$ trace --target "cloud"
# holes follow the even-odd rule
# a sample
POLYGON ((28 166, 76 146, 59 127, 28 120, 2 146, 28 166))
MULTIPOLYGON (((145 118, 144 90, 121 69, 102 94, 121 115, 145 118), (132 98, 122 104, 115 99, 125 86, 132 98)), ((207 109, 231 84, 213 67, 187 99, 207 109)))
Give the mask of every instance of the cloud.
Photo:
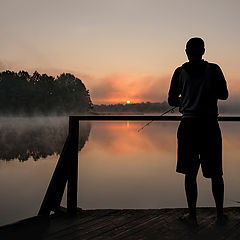
POLYGON ((106 77, 99 80, 98 83, 90 88, 90 92, 92 99, 94 103, 125 103, 127 99, 132 101, 130 102, 141 102, 145 101, 156 102, 167 100, 167 96, 170 78, 164 77, 149 76, 145 76, 130 74, 115 74, 106 77))
MULTIPOLYGON (((89 82, 86 75, 86 83, 91 82, 90 87, 90 92, 91 98, 94 104, 99 104, 104 103, 108 104, 115 103, 126 103, 127 99, 134 103, 150 101, 151 102, 161 102, 167 100, 168 92, 170 84, 171 77, 164 77, 149 75, 125 74, 113 74, 106 77, 99 79, 95 79, 93 78, 89 82)), ((234 80, 228 81, 229 97, 226 101, 219 101, 219 113, 240 113, 240 88, 238 85, 238 81, 234 80)), ((85 78, 83 78, 84 83, 85 82, 85 78)))

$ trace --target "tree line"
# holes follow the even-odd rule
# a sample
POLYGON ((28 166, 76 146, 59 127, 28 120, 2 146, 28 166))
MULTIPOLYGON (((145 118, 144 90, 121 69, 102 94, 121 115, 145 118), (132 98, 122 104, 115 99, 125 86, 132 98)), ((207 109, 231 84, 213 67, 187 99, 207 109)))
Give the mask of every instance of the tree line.
POLYGON ((70 73, 63 73, 55 78, 46 74, 41 74, 36 71, 31 75, 25 71, 14 72, 12 71, 5 71, 0 73, 0 115, 33 115, 37 114, 48 115, 52 114, 59 115, 83 113, 89 111, 92 107, 92 103, 89 92, 81 80, 70 73))
POLYGON ((134 113, 158 113, 166 111, 169 107, 168 103, 165 101, 163 102, 158 102, 154 103, 148 102, 137 103, 127 104, 112 104, 106 105, 108 104, 93 105, 92 111, 93 110, 94 112, 105 113, 119 112, 134 113))

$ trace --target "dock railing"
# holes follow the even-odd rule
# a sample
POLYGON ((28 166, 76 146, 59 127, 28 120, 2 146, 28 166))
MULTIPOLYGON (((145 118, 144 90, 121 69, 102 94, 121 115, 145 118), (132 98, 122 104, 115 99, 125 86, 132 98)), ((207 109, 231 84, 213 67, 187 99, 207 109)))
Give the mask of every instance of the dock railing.
MULTIPOLYGON (((102 115, 104 116, 96 115, 84 115, 82 116, 69 116, 69 132, 62 151, 50 182, 44 198, 39 211, 37 215, 49 215, 52 211, 56 212, 59 210, 62 199, 66 185, 67 185, 67 213, 72 214, 77 214, 77 201, 78 179, 78 150, 79 128, 79 121, 179 121, 181 118, 181 116, 176 116, 136 115, 102 115)), ((234 116, 219 116, 217 121, 240 121, 240 117, 234 116)))

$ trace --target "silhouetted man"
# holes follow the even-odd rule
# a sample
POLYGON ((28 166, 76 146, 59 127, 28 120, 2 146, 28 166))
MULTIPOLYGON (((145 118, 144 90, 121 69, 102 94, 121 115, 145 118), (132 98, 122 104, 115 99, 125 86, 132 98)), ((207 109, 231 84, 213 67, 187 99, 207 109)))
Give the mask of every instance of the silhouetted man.
POLYGON ((186 53, 189 61, 176 69, 172 78, 169 92, 168 101, 171 106, 179 106, 179 110, 182 114, 182 118, 178 129, 177 136, 178 140, 177 167, 176 171, 185 174, 185 188, 189 213, 179 218, 194 226, 197 225, 196 211, 197 193, 197 183, 196 179, 200 165, 201 165, 203 176, 207 178, 211 178, 212 184, 212 192, 215 200, 217 212, 217 224, 221 224, 225 222, 227 217, 223 213, 224 187, 222 165, 222 140, 221 133, 217 119, 218 114, 217 99, 225 100, 229 97, 225 78, 219 66, 215 64, 204 61, 202 57, 205 51, 204 42, 201 38, 191 38, 186 45, 186 53))

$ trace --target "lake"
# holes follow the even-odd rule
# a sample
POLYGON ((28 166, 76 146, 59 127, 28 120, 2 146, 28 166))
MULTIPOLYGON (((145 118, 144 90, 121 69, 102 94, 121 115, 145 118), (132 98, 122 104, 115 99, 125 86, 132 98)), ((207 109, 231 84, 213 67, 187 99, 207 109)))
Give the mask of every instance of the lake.
MULTIPOLYGON (((108 208, 166 208, 187 207, 184 190, 184 176, 175 172, 176 162, 176 133, 179 122, 154 122, 142 131, 136 131, 147 122, 118 121, 114 122, 80 122, 79 167, 78 196, 78 207, 85 209, 108 208)), ((0 225, 14 222, 37 214, 44 196, 67 135, 68 127, 68 117, 41 117, 19 118, 0 118, 0 189, 1 193, 0 204, 0 225)), ((240 163, 239 159, 240 153, 240 142, 238 141, 240 133, 240 122, 221 122, 223 141, 224 174, 225 186, 225 206, 239 206, 240 196, 239 186, 240 182, 240 163)), ((209 179, 203 178, 200 169, 198 178, 199 190, 198 206, 214 206, 209 179)), ((66 206, 66 194, 61 205, 66 206)))

